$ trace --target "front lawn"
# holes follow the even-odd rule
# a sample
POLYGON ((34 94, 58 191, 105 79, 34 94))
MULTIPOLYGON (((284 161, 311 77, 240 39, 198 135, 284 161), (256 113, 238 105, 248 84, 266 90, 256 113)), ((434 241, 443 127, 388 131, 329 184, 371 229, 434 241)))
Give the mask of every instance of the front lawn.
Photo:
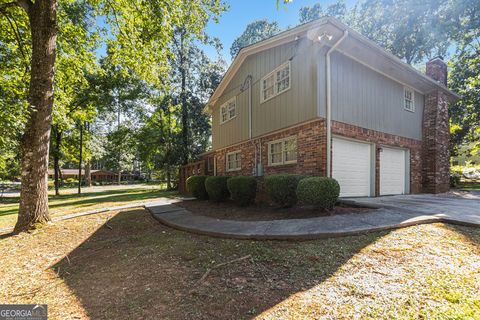
MULTIPOLYGON (((55 196, 53 191, 49 191, 49 206, 51 217, 58 217, 64 215, 96 209, 141 202, 161 197, 171 197, 177 194, 174 192, 167 192, 163 190, 161 186, 140 184, 134 185, 118 185, 84 188, 81 195, 79 195, 76 188, 61 190, 61 195, 55 196)), ((6 228, 14 226, 17 220, 19 196, 15 197, 3 197, 0 203, 0 229, 6 228)))
POLYGON ((57 222, 31 234, 0 238, 0 279, 0 302, 5 303, 47 303, 51 319, 208 319, 312 319, 476 319, 480 318, 480 229, 440 224, 421 225, 387 232, 304 242, 231 240, 206 237, 174 230, 160 224, 144 210, 131 210, 118 213, 110 212, 57 222))

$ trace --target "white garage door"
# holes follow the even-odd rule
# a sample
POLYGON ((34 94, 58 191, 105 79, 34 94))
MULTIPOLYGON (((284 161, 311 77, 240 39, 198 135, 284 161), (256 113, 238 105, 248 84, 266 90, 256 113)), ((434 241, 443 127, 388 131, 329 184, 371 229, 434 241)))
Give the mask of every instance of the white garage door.
POLYGON ((341 189, 340 196, 345 197, 366 196, 370 196, 371 163, 371 146, 370 144, 351 141, 337 138, 333 138, 332 145, 332 177, 338 181, 341 189))
POLYGON ((406 150, 382 147, 382 151, 380 153, 380 195, 386 195, 405 194, 406 165, 406 150))

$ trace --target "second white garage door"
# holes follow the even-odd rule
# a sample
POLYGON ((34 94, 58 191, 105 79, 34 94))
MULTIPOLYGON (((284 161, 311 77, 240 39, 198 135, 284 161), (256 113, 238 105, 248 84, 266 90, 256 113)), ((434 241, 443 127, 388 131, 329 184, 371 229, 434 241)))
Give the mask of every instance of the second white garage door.
POLYGON ((338 181, 341 189, 340 196, 344 197, 369 196, 371 189, 370 185, 372 161, 370 144, 337 138, 333 138, 332 145, 332 177, 338 181))
POLYGON ((380 195, 386 195, 405 194, 406 176, 406 150, 400 149, 382 147, 382 150, 380 154, 380 195))

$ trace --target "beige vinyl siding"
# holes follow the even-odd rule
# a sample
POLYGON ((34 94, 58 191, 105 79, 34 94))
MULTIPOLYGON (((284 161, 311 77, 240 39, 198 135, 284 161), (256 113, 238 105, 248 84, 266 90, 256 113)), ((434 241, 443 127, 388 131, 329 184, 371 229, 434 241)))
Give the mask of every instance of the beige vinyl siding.
POLYGON ((248 93, 247 91, 240 93, 239 88, 238 91, 227 93, 221 96, 215 105, 212 118, 212 144, 214 149, 218 149, 221 146, 226 146, 248 139, 248 93), (220 122, 221 116, 220 114, 221 110, 220 106, 236 95, 236 117, 222 124, 220 122))
POLYGON ((315 60, 317 47, 312 45, 310 41, 304 40, 294 41, 288 44, 269 49, 251 56, 246 59, 225 90, 223 95, 216 102, 213 109, 212 128, 212 139, 213 149, 225 147, 248 139, 248 89, 241 93, 240 88, 248 75, 252 75, 252 132, 253 138, 264 134, 315 118, 317 114, 316 77, 317 68, 315 60), (288 61, 291 58, 290 80, 291 88, 267 101, 260 103, 261 79, 275 68, 288 61), (237 117, 224 124, 220 124, 220 105, 235 95, 237 96, 237 117))
MULTIPOLYGON (((338 52, 334 52, 331 57, 332 65, 332 119, 338 121, 366 128, 419 140, 422 140, 422 125, 424 101, 424 96, 415 90, 415 112, 410 112, 404 109, 404 85, 371 69, 364 65, 338 52)), ((319 115, 325 117, 325 99, 319 99, 319 115)), ((323 97, 325 93, 325 80, 319 80, 319 91, 323 97)), ((319 68, 319 77, 325 78, 324 69, 319 68)))

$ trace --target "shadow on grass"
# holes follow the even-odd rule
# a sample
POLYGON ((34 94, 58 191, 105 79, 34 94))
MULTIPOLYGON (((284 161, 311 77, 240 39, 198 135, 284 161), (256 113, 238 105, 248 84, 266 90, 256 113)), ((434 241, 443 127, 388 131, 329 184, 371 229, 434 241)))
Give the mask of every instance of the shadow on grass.
MULTIPOLYGON (((66 203, 51 203, 49 206, 50 209, 65 207, 81 207, 85 206, 87 208, 92 205, 96 204, 121 202, 138 201, 163 197, 169 198, 174 197, 177 193, 174 191, 166 191, 142 189, 143 190, 133 189, 124 189, 120 190, 113 190, 98 192, 93 192, 81 194, 80 195, 76 194, 55 196, 50 196, 49 201, 65 201, 70 200, 81 199, 83 200, 73 201, 66 203)), ((18 208, 15 208, 4 210, 0 207, 0 217, 19 213, 18 212, 18 208)))
POLYGON ((0 198, 0 204, 15 204, 19 202, 19 197, 2 197, 4 198, 0 198))
POLYGON ((144 210, 131 210, 118 213, 108 222, 109 228, 101 227, 87 240, 70 253, 68 257, 52 267, 63 279, 82 304, 89 317, 96 319, 130 319, 134 318, 153 319, 243 319, 255 316, 285 300, 293 294, 314 287, 326 280, 359 251, 387 234, 383 232, 347 237, 301 242, 232 240, 207 237, 174 230, 160 224, 144 210), (199 281, 208 269, 217 264, 230 261, 247 255, 252 257, 213 269, 203 281, 199 281))
POLYGON ((13 214, 17 214, 18 212, 18 208, 16 207, 8 210, 1 210, 0 213, 0 217, 3 216, 11 215, 13 214))
POLYGON ((50 209, 58 208, 67 206, 70 207, 80 207, 87 206, 93 204, 123 202, 138 201, 157 198, 162 197, 171 197, 176 194, 173 192, 148 191, 140 192, 131 192, 130 193, 118 194, 113 195, 99 198, 89 198, 77 201, 74 201, 66 203, 58 203, 49 205, 50 209))
POLYGON ((72 199, 90 197, 94 197, 110 195, 121 194, 125 194, 139 192, 156 192, 161 193, 159 192, 165 192, 159 189, 155 189, 139 188, 140 189, 132 188, 125 189, 119 189, 107 190, 91 192, 83 192, 80 194, 75 193, 71 194, 50 195, 48 200, 68 200, 72 199))
MULTIPOLYGON (((127 188, 125 189, 116 189, 99 191, 83 192, 80 194, 76 193, 55 195, 49 195, 49 200, 68 200, 78 198, 92 197, 103 196, 113 194, 122 194, 143 191, 162 192, 166 191, 159 189, 137 188, 127 188)), ((19 202, 20 198, 18 197, 4 197, 0 200, 0 204, 14 204, 19 202)))

